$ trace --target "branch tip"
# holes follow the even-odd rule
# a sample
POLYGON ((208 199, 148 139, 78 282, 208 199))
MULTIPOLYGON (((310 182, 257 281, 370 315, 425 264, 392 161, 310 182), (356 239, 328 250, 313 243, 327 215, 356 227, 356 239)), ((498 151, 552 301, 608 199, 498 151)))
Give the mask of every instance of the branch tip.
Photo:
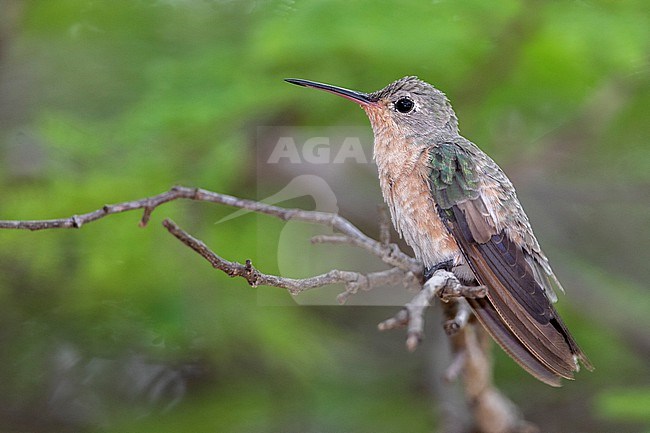
POLYGON ((421 342, 422 338, 422 334, 413 332, 415 333, 410 333, 407 338, 406 343, 407 350, 410 352, 414 352, 417 348, 421 342))
POLYGON ((462 349, 455 352, 452 361, 447 368, 444 375, 444 378, 447 383, 451 383, 455 381, 459 376, 463 370, 465 365, 466 357, 466 350, 462 349))
POLYGON ((146 206, 143 211, 143 214, 139 224, 140 227, 146 227, 149 221, 151 216, 154 209, 154 207, 150 206, 146 206))

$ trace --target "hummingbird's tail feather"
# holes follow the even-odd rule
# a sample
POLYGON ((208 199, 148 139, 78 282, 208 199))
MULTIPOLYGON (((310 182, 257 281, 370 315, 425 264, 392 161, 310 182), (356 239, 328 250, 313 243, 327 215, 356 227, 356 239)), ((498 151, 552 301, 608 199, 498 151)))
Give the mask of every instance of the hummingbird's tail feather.
MULTIPOLYGON (((586 360, 584 355, 562 321, 541 287, 535 282, 533 275, 525 268, 526 261, 520 256, 524 253, 510 241, 506 235, 485 244, 475 245, 471 254, 481 283, 489 287, 487 297, 491 305, 497 312, 501 320, 528 350, 533 355, 555 374, 568 379, 573 379, 574 372, 580 369, 575 359, 586 360), (523 294, 528 296, 523 300, 523 294)), ((584 366, 591 367, 587 360, 584 366)))
POLYGON ((504 323, 495 309, 487 299, 468 299, 476 317, 492 337, 510 357, 518 363, 525 370, 539 380, 551 386, 557 387, 561 387, 561 376, 552 371, 535 357, 529 351, 504 323))
MULTIPOLYGON (((562 334, 568 336, 567 341, 576 359, 576 366, 580 367, 577 361, 579 360, 582 365, 589 371, 593 371, 595 368, 582 350, 577 344, 575 340, 570 333, 568 329, 555 309, 552 310, 555 312, 554 325, 559 329, 562 334)), ((578 371, 579 367, 575 369, 578 371)))
POLYGON ((488 287, 487 296, 483 302, 473 302, 477 316, 497 342, 523 367, 544 382, 557 386, 560 378, 573 379, 574 373, 579 370, 578 359, 588 368, 592 366, 560 319, 545 291, 536 280, 527 258, 528 254, 522 246, 514 242, 507 233, 491 228, 488 236, 474 232, 480 228, 473 227, 467 214, 477 213, 470 200, 450 208, 454 215, 447 223, 479 283, 488 287))

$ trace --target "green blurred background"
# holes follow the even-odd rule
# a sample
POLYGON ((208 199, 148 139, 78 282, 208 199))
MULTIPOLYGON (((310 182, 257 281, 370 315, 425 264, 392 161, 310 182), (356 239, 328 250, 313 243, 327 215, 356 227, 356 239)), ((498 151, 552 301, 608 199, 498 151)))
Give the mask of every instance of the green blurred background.
MULTIPOLYGON (((56 218, 94 210, 104 204, 152 196, 178 183, 256 199, 258 184, 284 186, 282 176, 263 177, 256 169, 256 130, 261 125, 368 125, 363 113, 351 103, 282 83, 283 77, 301 77, 371 92, 402 76, 415 74, 446 92, 458 113, 463 134, 484 148, 511 176, 539 238, 567 290, 558 307, 597 369, 556 390, 533 380, 496 349, 496 382, 544 432, 650 432, 650 265, 650 3, 644 0, 526 1, 181 1, 31 1, 1 0, 0 5, 0 219, 56 218)), ((168 216, 231 260, 252 259, 263 271, 278 271, 274 248, 283 225, 274 219, 246 216, 214 225, 232 210, 203 203, 174 202, 156 210, 148 228, 138 228, 139 213, 115 215, 75 231, 0 232, 0 431, 217 432, 442 432, 458 389, 440 383, 447 343, 438 329, 439 317, 431 313, 425 345, 412 355, 404 349, 404 333, 378 334, 375 324, 394 313, 395 307, 266 307, 258 305, 256 290, 283 292, 272 288, 253 289, 216 271, 165 232, 159 221, 168 216)), ((371 235, 377 235, 376 216, 349 206, 340 210, 371 235)), ((369 184, 376 185, 373 173, 366 173, 369 184)), ((286 205, 310 206, 299 200, 286 205)))

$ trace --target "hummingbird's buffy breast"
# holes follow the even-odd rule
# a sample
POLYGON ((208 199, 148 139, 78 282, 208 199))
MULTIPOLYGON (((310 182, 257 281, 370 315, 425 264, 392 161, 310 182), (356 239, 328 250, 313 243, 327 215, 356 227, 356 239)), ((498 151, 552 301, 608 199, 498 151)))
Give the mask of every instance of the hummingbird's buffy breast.
POLYGON ((393 147, 390 140, 384 140, 380 144, 376 139, 375 146, 375 157, 378 167, 380 184, 384 199, 389 208, 394 226, 398 232, 413 249, 416 256, 427 268, 452 259, 455 265, 464 262, 459 248, 439 217, 430 189, 428 179, 430 171, 429 156, 427 149, 402 143, 393 147))

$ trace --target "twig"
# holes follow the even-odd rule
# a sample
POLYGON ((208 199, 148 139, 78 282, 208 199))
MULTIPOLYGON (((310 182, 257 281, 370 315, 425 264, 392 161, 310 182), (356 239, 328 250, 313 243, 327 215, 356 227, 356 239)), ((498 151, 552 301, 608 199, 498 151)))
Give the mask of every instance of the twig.
MULTIPOLYGON (((424 321, 423 316, 426 308, 430 306, 435 297, 440 297, 443 302, 448 302, 452 299, 461 298, 460 301, 464 301, 463 297, 484 297, 487 289, 483 286, 465 286, 460 283, 453 273, 443 270, 438 270, 432 276, 424 285, 421 291, 394 316, 380 323, 377 328, 382 331, 392 329, 407 327, 407 338, 406 345, 409 351, 414 351, 422 340, 423 335, 424 321)), ((467 323, 467 319, 462 323, 457 323, 463 326, 467 323)))
POLYGON ((461 298, 457 300, 455 305, 456 309, 454 317, 446 321, 443 325, 444 329, 448 336, 452 336, 467 325, 472 314, 470 305, 466 300, 461 298))
POLYGON ((369 237, 346 219, 337 214, 324 212, 295 209, 289 209, 218 193, 198 188, 176 186, 168 191, 151 197, 104 206, 100 209, 87 213, 59 219, 22 221, 0 220, 0 229, 13 229, 38 230, 64 228, 79 228, 88 223, 102 218, 109 215, 140 209, 144 210, 143 215, 140 221, 140 226, 146 226, 154 209, 163 204, 178 199, 187 199, 222 204, 273 216, 286 221, 291 220, 307 222, 331 227, 350 238, 350 244, 359 247, 376 256, 387 264, 415 274, 421 274, 423 269, 419 262, 401 251, 393 244, 384 244, 369 237))
POLYGON ((261 285, 276 287, 287 289, 293 295, 297 295, 311 289, 339 283, 343 283, 347 289, 338 297, 340 303, 344 303, 348 296, 355 293, 359 290, 370 290, 377 286, 395 284, 406 278, 404 272, 398 268, 394 268, 384 271, 365 274, 350 271, 332 270, 324 274, 302 279, 296 279, 283 277, 262 273, 253 266, 251 260, 246 260, 245 264, 230 261, 221 257, 215 253, 202 242, 186 232, 170 219, 165 219, 162 224, 172 235, 206 259, 213 267, 222 271, 231 277, 243 277, 252 288, 261 285))
POLYGON ((352 244, 351 238, 345 235, 315 235, 310 240, 312 244, 330 243, 331 244, 352 244))

